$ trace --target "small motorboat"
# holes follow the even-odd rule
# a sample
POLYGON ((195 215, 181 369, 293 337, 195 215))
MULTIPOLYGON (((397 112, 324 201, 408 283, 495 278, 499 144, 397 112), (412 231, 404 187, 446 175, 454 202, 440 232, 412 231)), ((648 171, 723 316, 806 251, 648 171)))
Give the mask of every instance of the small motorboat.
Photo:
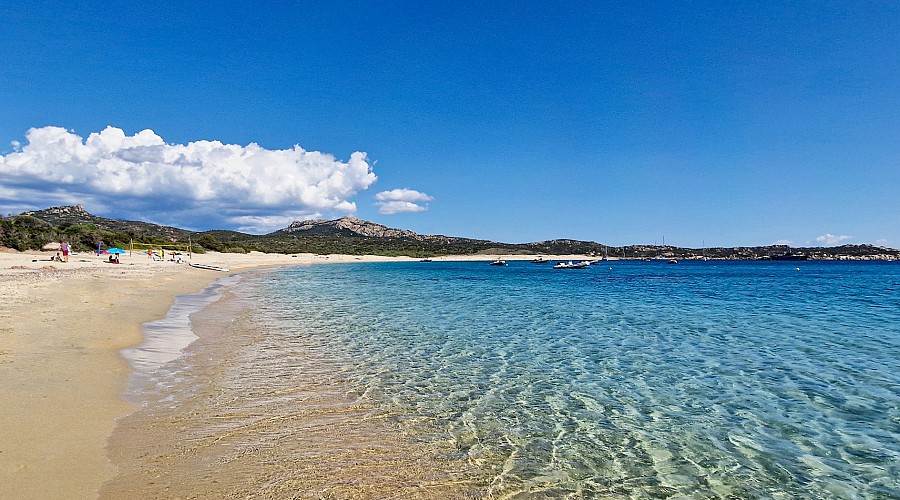
POLYGON ((506 266, 508 265, 506 261, 504 260, 499 259, 490 263, 489 265, 494 266, 506 266))
POLYGON ((565 262, 561 261, 554 265, 552 269, 585 269, 590 265, 585 261, 575 263, 571 261, 565 262))
POLYGON ((678 262, 677 260, 673 258, 668 260, 668 264, 678 264, 678 262))
POLYGON ((421 262, 432 262, 432 259, 428 258, 424 258, 419 261, 421 262))
POLYGON ((538 258, 531 261, 531 263, 536 264, 542 264, 552 262, 548 259, 544 259, 543 257, 538 257, 538 258))

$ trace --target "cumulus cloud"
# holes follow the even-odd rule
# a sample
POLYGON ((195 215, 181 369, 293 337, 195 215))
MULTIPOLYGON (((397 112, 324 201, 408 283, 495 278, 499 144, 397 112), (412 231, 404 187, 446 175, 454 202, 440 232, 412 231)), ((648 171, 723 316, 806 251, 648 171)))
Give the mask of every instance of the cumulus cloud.
POLYGON ((428 208, 427 202, 432 201, 433 197, 421 192, 410 189, 404 188, 380 192, 375 195, 376 205, 379 206, 379 213, 389 215, 400 213, 408 213, 426 211, 428 208))
POLYGON ((784 245, 791 246, 793 245, 793 241, 784 239, 781 239, 774 242, 773 245, 784 245))
POLYGON ((816 241, 825 245, 836 245, 847 240, 852 239, 852 236, 842 235, 838 236, 828 233, 821 236, 816 237, 816 241))
POLYGON ((278 229, 293 220, 332 214, 354 213, 357 207, 351 198, 372 185, 377 179, 364 153, 355 151, 345 163, 326 153, 305 150, 299 146, 281 150, 269 150, 254 143, 244 146, 204 140, 182 144, 168 144, 152 130, 145 130, 130 136, 114 126, 92 134, 85 139, 63 128, 49 126, 28 130, 25 144, 13 142, 14 152, 0 156, 0 183, 4 188, 0 206, 17 206, 26 202, 37 208, 58 204, 82 203, 90 209, 104 210, 145 220, 191 228, 229 228, 257 232, 278 229))

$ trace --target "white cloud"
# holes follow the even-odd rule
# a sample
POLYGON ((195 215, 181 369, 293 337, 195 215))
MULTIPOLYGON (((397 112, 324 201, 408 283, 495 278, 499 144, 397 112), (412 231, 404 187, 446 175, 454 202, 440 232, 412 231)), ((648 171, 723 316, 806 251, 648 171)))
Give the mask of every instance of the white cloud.
POLYGON ((826 245, 836 245, 842 242, 847 240, 852 239, 852 236, 842 235, 838 236, 829 233, 817 237, 816 240, 817 242, 822 243, 826 245))
POLYGON ((427 203, 423 205, 422 202, 432 201, 433 197, 421 192, 404 188, 380 192, 375 195, 376 205, 379 206, 379 213, 386 215, 426 211, 428 207, 427 203))
POLYGON ((239 228, 261 232, 280 228, 296 218, 306 218, 332 213, 354 213, 357 206, 349 199, 371 186, 377 179, 364 152, 354 152, 346 163, 324 153, 304 150, 299 146, 282 150, 268 150, 255 143, 244 146, 204 140, 182 144, 168 144, 150 129, 128 136, 121 129, 109 127, 98 133, 92 133, 85 139, 58 126, 29 129, 26 144, 13 143, 14 152, 0 156, 0 182, 4 187, 0 206, 30 204, 39 209, 55 204, 83 204, 89 209, 110 210, 118 217, 130 216, 138 219, 197 228, 239 228))
POLYGON ((421 192, 405 188, 403 189, 397 189, 376 193, 375 198, 379 201, 398 201, 423 202, 432 201, 433 197, 421 192))
POLYGON ((886 239, 879 239, 875 241, 876 245, 882 246, 886 246, 887 245, 889 241, 886 239))
POLYGON ((774 242, 773 245, 784 245, 791 246, 793 245, 793 241, 784 239, 781 239, 774 242))
POLYGON ((391 215, 399 213, 409 213, 426 211, 427 207, 410 202, 404 201, 390 201, 388 202, 379 203, 379 213, 386 215, 391 215))

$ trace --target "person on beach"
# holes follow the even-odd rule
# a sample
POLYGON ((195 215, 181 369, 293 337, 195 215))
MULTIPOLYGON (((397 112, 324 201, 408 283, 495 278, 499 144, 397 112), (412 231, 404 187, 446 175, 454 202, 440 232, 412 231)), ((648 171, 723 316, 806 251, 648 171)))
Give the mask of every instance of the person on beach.
POLYGON ((68 242, 64 241, 62 241, 60 247, 61 247, 62 255, 62 262, 68 262, 69 260, 69 246, 68 242))

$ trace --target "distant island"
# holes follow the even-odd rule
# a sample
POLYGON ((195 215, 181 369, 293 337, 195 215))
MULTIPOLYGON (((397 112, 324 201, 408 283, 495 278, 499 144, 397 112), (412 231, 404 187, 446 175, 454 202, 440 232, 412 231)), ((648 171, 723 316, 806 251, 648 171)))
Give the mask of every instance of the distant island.
POLYGON ((565 255, 578 254, 610 259, 747 260, 900 260, 900 250, 866 244, 829 247, 791 247, 784 245, 741 247, 682 248, 669 245, 643 245, 609 246, 597 242, 562 239, 520 244, 512 244, 460 237, 420 234, 350 217, 333 220, 312 220, 296 221, 284 228, 265 235, 252 235, 235 231, 217 230, 198 232, 144 222, 111 219, 89 214, 81 205, 54 207, 0 218, 0 246, 21 251, 40 249, 53 242, 68 241, 75 250, 90 251, 100 246, 128 248, 131 244, 144 248, 152 246, 201 253, 207 251, 246 253, 253 251, 269 253, 304 253, 428 257, 446 255, 565 255))

